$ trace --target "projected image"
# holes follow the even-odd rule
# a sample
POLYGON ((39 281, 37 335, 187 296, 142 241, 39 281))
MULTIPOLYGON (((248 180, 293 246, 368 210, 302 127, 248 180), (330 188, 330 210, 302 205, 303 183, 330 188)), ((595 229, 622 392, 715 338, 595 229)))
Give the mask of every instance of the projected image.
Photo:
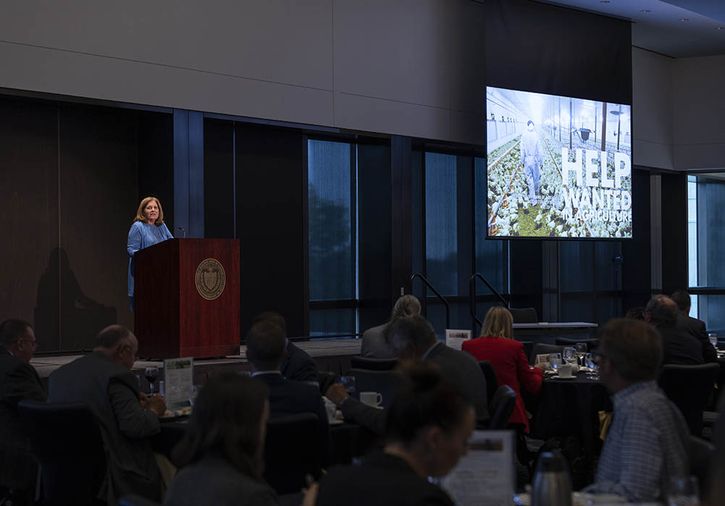
POLYGON ((486 101, 487 143, 487 228, 489 237, 604 238, 628 238, 632 236, 631 149, 631 106, 488 87, 486 101))

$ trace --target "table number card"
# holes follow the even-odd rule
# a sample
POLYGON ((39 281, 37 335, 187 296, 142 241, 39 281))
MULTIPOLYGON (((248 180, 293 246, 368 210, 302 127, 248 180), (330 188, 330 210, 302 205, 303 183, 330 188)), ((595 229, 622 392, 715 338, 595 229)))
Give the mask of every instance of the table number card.
POLYGON ((168 409, 172 410, 189 406, 193 395, 193 358, 181 358, 177 359, 170 359, 164 360, 165 390, 165 398, 168 409))
POLYGON ((471 437, 468 454, 459 460, 458 464, 442 481, 442 486, 453 499, 457 506, 508 506, 512 504, 512 498, 514 493, 515 459, 514 439, 512 431, 475 431, 471 437))
POLYGON ((460 351, 462 347, 462 343, 467 340, 471 339, 471 331, 463 329, 445 329, 446 344, 447 346, 460 351))

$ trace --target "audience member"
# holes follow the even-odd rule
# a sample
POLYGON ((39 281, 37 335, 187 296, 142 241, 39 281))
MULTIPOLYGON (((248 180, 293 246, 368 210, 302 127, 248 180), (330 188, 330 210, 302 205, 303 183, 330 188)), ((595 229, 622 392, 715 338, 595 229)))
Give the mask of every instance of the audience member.
POLYGON ((285 338, 284 331, 271 320, 262 320, 253 324, 247 335, 246 342, 248 360, 252 366, 252 377, 261 381, 267 385, 269 393, 270 414, 271 418, 302 413, 311 413, 319 419, 320 450, 323 456, 322 462, 327 463, 329 443, 329 426, 327 416, 322 397, 317 387, 304 382, 286 379, 280 372, 280 365, 283 359, 285 351, 285 338))
POLYGON ((365 331, 362 336, 361 351, 361 356, 368 358, 385 359, 396 358, 395 352, 387 341, 385 334, 386 330, 391 322, 398 318, 403 317, 420 315, 421 307, 419 300, 413 295, 403 295, 396 301, 391 314, 390 320, 384 324, 373 327, 365 331))
POLYGON ((297 381, 302 381, 317 385, 319 381, 318 371, 317 367, 313 359, 303 350, 287 339, 287 333, 286 322, 283 316, 276 312, 271 311, 267 311, 258 315, 253 319, 252 324, 265 320, 269 320, 278 325, 283 331, 285 338, 285 356, 280 368, 282 374, 285 378, 297 381))
POLYGON ((705 362, 717 362, 717 351, 710 341, 707 334, 706 325, 704 321, 689 316, 691 305, 691 299, 689 293, 684 290, 678 290, 673 293, 671 297, 676 304, 678 309, 677 324, 678 328, 686 331, 700 342, 702 349, 703 358, 705 362))
POLYGON ((526 433, 529 429, 529 420, 521 394, 522 385, 530 394, 539 394, 543 380, 543 370, 529 366, 522 343, 513 339, 513 319, 509 310, 501 306, 491 307, 487 313, 481 331, 481 337, 466 341, 462 344, 462 349, 475 357, 479 361, 485 360, 490 362, 495 372, 499 385, 509 385, 516 393, 516 404, 509 420, 511 424, 523 427, 526 433))
POLYGON ((31 502, 37 476, 37 463, 30 452, 29 435, 17 411, 18 403, 23 400, 45 401, 46 394, 36 371, 30 364, 36 345, 36 339, 31 325, 26 321, 11 319, 0 323, 0 486, 9 490, 12 495, 14 504, 31 502))
POLYGON ((428 477, 441 477, 450 472, 467 450, 467 443, 475 425, 475 414, 472 406, 457 389, 447 382, 435 368, 418 363, 408 371, 407 380, 390 406, 386 426, 386 443, 382 452, 372 454, 363 460, 362 465, 333 468, 320 482, 318 506, 416 506, 453 505, 453 501, 443 490, 429 481, 428 477))
POLYGON ((645 309, 645 320, 656 327, 662 339, 665 364, 697 365, 704 363, 701 343, 687 332, 677 326, 677 307, 674 301, 665 295, 655 295, 650 300, 645 309))
POLYGON ((262 382, 230 372, 226 372, 210 378, 198 395, 188 427, 184 437, 174 450, 174 461, 181 469, 173 481, 166 495, 165 504, 171 506, 195 506, 207 504, 218 506, 234 506, 238 505, 271 506, 279 504, 276 494, 263 480, 263 460, 266 425, 269 414, 268 389, 262 382))
POLYGON ((160 396, 146 396, 139 392, 137 377, 131 372, 138 349, 138 341, 131 331, 120 325, 110 325, 98 334, 93 352, 59 368, 49 376, 49 401, 54 402, 75 402, 87 404, 98 420, 108 459, 107 477, 102 494, 109 504, 116 504, 117 499, 128 494, 136 494, 152 500, 160 500, 162 491, 160 472, 150 445, 149 437, 159 432, 159 417, 167 410, 164 401, 160 396))
MULTIPOLYGON (((450 383, 474 406, 478 423, 483 424, 489 419, 485 378, 478 364, 471 355, 448 347, 437 339, 432 326, 422 316, 401 317, 392 322, 388 330, 387 337, 398 358, 405 360, 424 361, 435 365, 450 383)), ((345 418, 366 427, 377 434, 384 434, 386 411, 369 406, 349 396, 341 384, 333 384, 325 395, 340 408, 345 418)))
POLYGON ((689 430, 680 412, 666 397, 656 384, 662 360, 662 341, 656 329, 644 323, 626 319, 615 319, 606 324, 599 337, 598 359, 600 379, 612 396, 614 410, 613 420, 600 457, 595 482, 587 491, 598 493, 614 493, 625 497, 631 502, 647 502, 661 500, 671 478, 689 475, 689 430))

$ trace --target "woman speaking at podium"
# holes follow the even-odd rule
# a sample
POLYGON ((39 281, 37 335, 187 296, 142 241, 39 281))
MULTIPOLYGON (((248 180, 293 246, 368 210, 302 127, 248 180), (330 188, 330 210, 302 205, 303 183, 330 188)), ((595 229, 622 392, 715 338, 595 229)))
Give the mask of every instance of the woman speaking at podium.
POLYGON ((128 233, 127 250, 129 256, 128 279, 128 294, 130 301, 130 307, 133 312, 134 306, 134 270, 135 266, 134 257, 137 251, 164 241, 170 239, 174 239, 163 220, 163 210, 160 202, 157 198, 149 196, 143 199, 139 204, 134 221, 128 233))

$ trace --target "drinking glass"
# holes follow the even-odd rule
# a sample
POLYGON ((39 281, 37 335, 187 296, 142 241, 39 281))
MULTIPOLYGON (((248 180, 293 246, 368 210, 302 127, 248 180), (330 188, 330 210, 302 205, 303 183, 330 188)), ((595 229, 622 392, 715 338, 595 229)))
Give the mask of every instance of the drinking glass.
POLYGON ((154 384, 158 378, 159 374, 159 367, 147 367, 144 371, 144 378, 148 381, 149 385, 149 393, 154 395, 154 384))
POLYGON ((576 349, 573 347, 565 347, 563 350, 563 356, 564 362, 568 364, 572 364, 572 365, 576 363, 577 359, 576 349))
POLYGON ((557 372, 559 367, 562 363, 562 355, 559 353, 553 353, 549 354, 549 363, 551 367, 551 369, 557 372))
POLYGON ((576 343, 575 346, 576 353, 580 364, 582 365, 586 365, 584 362, 585 355, 586 355, 588 351, 588 347, 586 343, 576 343))
POLYGON ((667 496, 667 502, 668 506, 697 506, 699 502, 698 485, 697 478, 693 476, 673 478, 670 481, 667 496))
POLYGON ((718 337, 716 333, 714 332, 708 332, 708 338, 713 347, 717 350, 718 348, 718 337))
POLYGON ((339 376, 339 383, 343 385, 348 394, 353 394, 356 390, 356 381, 355 376, 339 376))

